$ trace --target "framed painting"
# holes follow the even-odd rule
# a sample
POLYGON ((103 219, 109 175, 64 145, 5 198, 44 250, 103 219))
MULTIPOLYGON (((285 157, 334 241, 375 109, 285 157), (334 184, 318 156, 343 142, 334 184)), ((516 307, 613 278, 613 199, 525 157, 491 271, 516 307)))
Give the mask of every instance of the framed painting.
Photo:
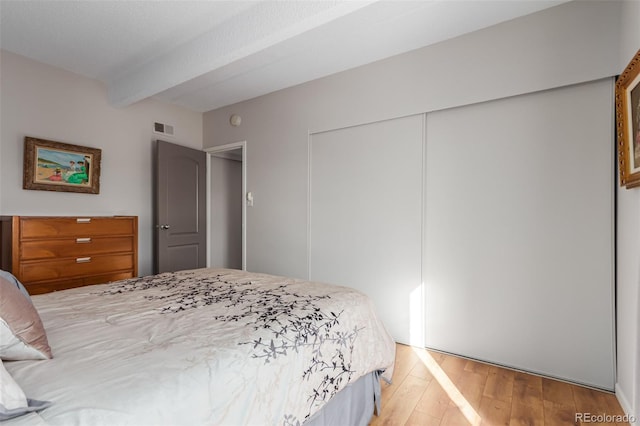
POLYGON ((99 194, 100 174, 101 150, 99 149, 29 137, 25 137, 24 148, 23 189, 99 194))
POLYGON ((632 59, 616 82, 615 93, 616 127, 620 184, 629 188, 640 186, 640 49, 632 59))

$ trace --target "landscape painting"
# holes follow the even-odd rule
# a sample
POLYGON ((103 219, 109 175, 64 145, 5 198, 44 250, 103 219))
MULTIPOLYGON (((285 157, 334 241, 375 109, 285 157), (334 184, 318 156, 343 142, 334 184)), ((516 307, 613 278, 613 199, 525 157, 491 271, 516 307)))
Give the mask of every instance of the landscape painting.
POLYGON ((24 166, 24 178, 23 185, 24 189, 73 192, 99 193, 99 184, 101 153, 100 149, 34 138, 26 136, 25 141, 24 166))

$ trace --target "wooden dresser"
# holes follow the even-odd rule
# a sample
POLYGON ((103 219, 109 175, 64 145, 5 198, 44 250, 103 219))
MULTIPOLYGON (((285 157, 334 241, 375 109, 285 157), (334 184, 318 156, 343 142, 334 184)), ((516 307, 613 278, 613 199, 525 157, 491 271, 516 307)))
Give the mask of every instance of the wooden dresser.
POLYGON ((31 295, 80 286, 103 283, 137 276, 138 253, 137 216, 89 217, 59 217, 5 216, 0 219, 0 265, 2 269, 12 272, 25 286, 31 295))

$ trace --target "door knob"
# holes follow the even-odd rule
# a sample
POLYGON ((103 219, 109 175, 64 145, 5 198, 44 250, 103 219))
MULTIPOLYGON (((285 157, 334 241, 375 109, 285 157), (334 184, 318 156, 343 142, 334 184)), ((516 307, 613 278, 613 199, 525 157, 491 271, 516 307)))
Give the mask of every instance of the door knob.
POLYGON ((170 225, 166 224, 162 225, 160 225, 159 228, 163 230, 165 230, 170 229, 170 225))

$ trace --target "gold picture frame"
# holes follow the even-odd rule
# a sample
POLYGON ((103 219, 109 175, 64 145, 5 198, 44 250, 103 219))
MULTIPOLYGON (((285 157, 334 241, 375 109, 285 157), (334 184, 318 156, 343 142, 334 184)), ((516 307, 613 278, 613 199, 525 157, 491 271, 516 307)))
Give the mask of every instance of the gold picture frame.
POLYGON ((640 186, 640 51, 639 49, 616 82, 615 91, 615 102, 616 130, 620 184, 628 189, 640 186))
POLYGON ((98 194, 100 187, 100 173, 101 153, 100 149, 29 137, 25 137, 24 148, 23 188, 30 190, 39 190, 98 194))

